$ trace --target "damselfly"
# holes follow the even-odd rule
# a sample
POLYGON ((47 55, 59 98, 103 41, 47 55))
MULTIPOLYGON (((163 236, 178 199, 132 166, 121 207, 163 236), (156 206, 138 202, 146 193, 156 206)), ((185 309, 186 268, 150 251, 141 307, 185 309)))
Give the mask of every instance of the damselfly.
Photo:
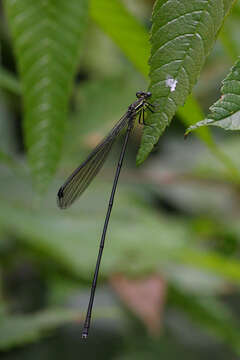
POLYGON ((134 121, 137 115, 140 124, 145 124, 144 116, 146 108, 153 112, 153 105, 148 102, 148 100, 151 96, 150 92, 140 91, 136 93, 137 100, 129 106, 127 111, 109 133, 91 153, 87 158, 68 178, 60 188, 57 195, 58 206, 62 209, 69 207, 83 192, 97 174, 103 165, 107 156, 111 149, 113 144, 123 129, 127 128, 115 175, 114 181, 108 207, 100 243, 99 251, 92 283, 90 296, 87 313, 82 334, 82 338, 87 338, 90 326, 92 310, 94 299, 98 276, 101 259, 109 220, 113 204, 116 189, 129 137, 134 124, 134 121))

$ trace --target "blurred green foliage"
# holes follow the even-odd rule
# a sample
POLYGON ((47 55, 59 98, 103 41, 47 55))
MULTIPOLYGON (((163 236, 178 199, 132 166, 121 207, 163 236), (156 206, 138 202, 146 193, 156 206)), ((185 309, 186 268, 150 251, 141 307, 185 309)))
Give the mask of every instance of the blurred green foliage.
MULTIPOLYGON (((137 126, 130 142, 107 237, 94 311, 93 328, 88 343, 82 344, 80 334, 108 198, 121 139, 116 145, 100 175, 76 204, 67 211, 60 212, 56 204, 56 192, 66 176, 78 165, 118 119, 134 99, 136 90, 147 89, 150 18, 154 1, 141 0, 121 1, 92 0, 87 9, 87 2, 42 2, 5 0, 1 10, 0 38, 2 55, 0 73, 0 282, 0 350, 2 359, 52 358, 74 358, 79 355, 91 359, 170 359, 235 358, 240 354, 239 343, 240 333, 239 314, 240 254, 239 197, 240 145, 236 134, 231 134, 215 129, 214 136, 204 127, 183 142, 184 127, 202 119, 209 106, 218 98, 221 80, 226 76, 240 49, 238 26, 240 14, 238 2, 226 19, 214 48, 207 60, 193 94, 179 110, 172 125, 164 134, 147 161, 140 167, 135 167, 135 155, 140 143, 141 129, 137 126), (166 297, 161 293, 157 294, 162 315, 160 319, 161 328, 153 334, 147 323, 131 311, 130 300, 123 301, 111 284, 116 273, 136 282, 159 275, 166 284, 166 297), (40 185, 46 192, 38 194, 35 189, 40 185), (61 160, 58 173, 54 175, 61 154, 61 160)), ((226 0, 222 17, 232 2, 226 0)), ((211 48, 215 39, 207 39, 211 48)), ((149 290, 149 304, 154 295, 149 290)), ((223 18, 216 18, 221 27, 223 18)), ((158 1, 155 6, 160 6, 165 1, 158 1)))

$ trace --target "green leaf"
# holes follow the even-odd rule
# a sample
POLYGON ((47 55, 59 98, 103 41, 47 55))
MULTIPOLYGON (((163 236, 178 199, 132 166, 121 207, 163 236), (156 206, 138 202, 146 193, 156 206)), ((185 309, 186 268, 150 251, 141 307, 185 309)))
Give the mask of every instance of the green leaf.
POLYGON ((14 346, 21 345, 37 340, 42 337, 44 332, 52 330, 65 323, 74 321, 79 320, 80 316, 79 312, 75 310, 57 309, 52 310, 47 310, 37 313, 33 315, 5 315, 1 317, 0 322, 0 350, 6 350, 14 346))
POLYGON ((150 52, 150 46, 148 34, 144 27, 140 24, 134 16, 130 14, 119 0, 90 0, 90 12, 93 19, 115 42, 121 49, 127 57, 131 60, 134 65, 143 75, 147 77, 149 71, 148 64, 148 60, 150 52))
POLYGON ((239 59, 232 68, 230 72, 227 77, 223 81, 223 85, 221 89, 222 96, 214 105, 210 107, 211 112, 206 119, 195 124, 191 126, 187 129, 186 134, 187 134, 193 130, 203 126, 208 126, 208 125, 221 127, 227 130, 240 130, 240 59, 239 59))
POLYGON ((86 26, 87 16, 87 0, 74 0, 69 1, 59 0, 58 2, 52 1, 17 0, 5 0, 4 2, 10 27, 21 79, 23 92, 24 116, 24 136, 30 165, 36 185, 44 188, 54 173, 60 156, 64 132, 64 124, 67 114, 68 101, 71 90, 73 76, 79 57, 79 49, 82 42, 83 32, 86 26))
POLYGON ((219 255, 215 252, 206 251, 202 251, 188 248, 183 252, 176 254, 176 261, 188 265, 194 266, 198 268, 204 269, 223 277, 224 278, 239 285, 240 283, 240 264, 238 260, 227 258, 229 257, 219 255))
POLYGON ((217 35, 226 14, 233 3, 232 0, 213 0, 192 0, 194 1, 184 0, 180 1, 176 0, 158 0, 155 4, 153 14, 153 22, 151 38, 152 48, 150 62, 150 73, 151 83, 149 89, 152 93, 152 101, 155 106, 155 113, 149 116, 148 121, 151 126, 146 126, 143 134, 141 147, 138 154, 137 161, 138 164, 142 163, 146 158, 171 120, 179 106, 184 104, 186 99, 196 82, 206 58, 215 41, 217 35))
POLYGON ((19 82, 14 75, 2 67, 0 67, 0 87, 3 89, 9 90, 15 94, 20 95, 21 93, 21 86, 19 82))
MULTIPOLYGON (((96 260, 96 246, 104 215, 102 205, 107 196, 107 189, 103 187, 98 191, 92 186, 91 191, 85 199, 77 204, 82 207, 75 213, 59 211, 53 203, 54 210, 47 209, 37 210, 23 206, 8 205, 1 197, 1 208, 4 207, 4 212, 0 210, 0 223, 4 229, 11 228, 13 233, 17 236, 18 240, 24 243, 60 264, 75 275, 91 280, 91 272, 96 260)), ((183 224, 165 219, 158 218, 149 210, 135 206, 133 200, 128 194, 129 199, 118 198, 118 206, 111 220, 111 226, 108 233, 109 245, 105 249, 105 259, 101 267, 101 276, 107 277, 114 271, 140 274, 158 268, 160 260, 164 262, 171 256, 175 259, 176 253, 181 252, 183 244, 189 235, 183 224), (150 241, 147 248, 145 242, 148 237, 150 241)), ((19 203, 19 198, 13 190, 11 196, 16 198, 12 201, 19 203)), ((18 192, 22 192, 26 204, 27 196, 23 189, 19 187, 18 192)), ((56 196, 50 196, 52 203, 56 196)))
MULTIPOLYGON (((200 250, 194 244, 196 238, 192 233, 186 221, 162 216, 141 205, 127 192, 124 196, 118 196, 118 204, 112 216, 108 236, 110 243, 105 249, 105 256, 101 268, 101 276, 106 278, 114 272, 122 272, 128 274, 144 274, 162 269, 167 270, 170 264, 184 265, 209 272, 238 285, 240 284, 240 264, 235 260, 220 256, 216 252, 200 250), (146 248, 146 239, 148 239, 148 245, 146 248)), ((18 187, 12 185, 9 177, 1 181, 0 224, 5 230, 11 229, 11 233, 20 241, 33 249, 37 252, 41 251, 44 255, 63 266, 74 275, 90 280, 93 266, 96 260, 96 243, 101 231, 101 223, 105 220, 102 205, 108 194, 107 187, 102 186, 97 189, 92 185, 91 190, 78 204, 67 212, 59 211, 54 203, 56 193, 47 195, 45 206, 39 209, 31 207, 32 201, 27 184, 21 185, 18 180, 18 187)))

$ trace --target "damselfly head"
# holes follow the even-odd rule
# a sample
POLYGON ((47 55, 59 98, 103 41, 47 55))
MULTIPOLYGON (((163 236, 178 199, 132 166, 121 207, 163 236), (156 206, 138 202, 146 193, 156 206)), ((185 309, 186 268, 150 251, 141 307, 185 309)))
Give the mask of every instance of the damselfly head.
POLYGON ((151 95, 151 92, 138 91, 136 94, 137 99, 138 98, 142 98, 147 99, 147 98, 151 97, 152 93, 151 95))

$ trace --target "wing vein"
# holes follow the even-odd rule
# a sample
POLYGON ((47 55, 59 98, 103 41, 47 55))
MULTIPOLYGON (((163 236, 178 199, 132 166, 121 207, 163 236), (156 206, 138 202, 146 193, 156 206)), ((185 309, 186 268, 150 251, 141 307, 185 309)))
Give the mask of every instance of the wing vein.
POLYGON ((70 206, 84 191, 98 173, 102 167, 110 151, 113 144, 118 137, 121 131, 127 125, 129 118, 128 111, 117 123, 104 139, 100 143, 89 155, 85 161, 76 169, 73 172, 59 190, 58 195, 58 206, 61 208, 66 208, 70 206))

